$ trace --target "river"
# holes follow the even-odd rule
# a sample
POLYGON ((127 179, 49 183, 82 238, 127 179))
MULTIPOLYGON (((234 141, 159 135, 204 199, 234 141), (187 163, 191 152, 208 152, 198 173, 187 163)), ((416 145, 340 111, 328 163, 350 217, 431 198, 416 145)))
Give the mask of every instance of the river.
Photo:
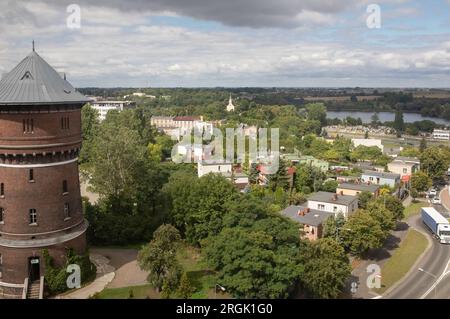
MULTIPOLYGON (((327 111, 327 118, 332 119, 337 118, 342 120, 346 118, 346 117, 361 118, 363 123, 371 123, 371 117, 376 113, 370 112, 361 112, 339 111, 327 111)), ((450 121, 440 118, 427 117, 416 113, 403 113, 404 123, 412 123, 417 121, 428 120, 432 121, 438 124, 450 126, 450 121)), ((377 112, 380 122, 394 121, 395 113, 391 112, 377 112)))

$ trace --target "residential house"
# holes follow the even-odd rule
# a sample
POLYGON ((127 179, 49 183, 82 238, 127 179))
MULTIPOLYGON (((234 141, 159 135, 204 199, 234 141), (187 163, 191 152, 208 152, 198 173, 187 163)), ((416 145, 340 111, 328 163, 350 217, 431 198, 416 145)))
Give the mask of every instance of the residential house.
POLYGON ((285 216, 298 223, 302 225, 301 229, 303 237, 311 241, 317 240, 323 236, 323 224, 330 216, 334 216, 333 213, 317 210, 311 209, 304 206, 300 206, 292 205, 281 211, 281 215, 285 216))
POLYGON ((403 157, 399 156, 392 161, 393 162, 388 163, 388 170, 393 173, 400 174, 400 175, 402 179, 407 176, 409 177, 414 173, 420 170, 420 161, 418 158, 410 157, 403 157))
POLYGON ((336 193, 326 192, 321 191, 312 194, 308 197, 307 206, 308 208, 321 211, 332 213, 336 215, 341 214, 346 218, 358 209, 358 197, 354 196, 337 194, 336 193))
POLYGON ((383 172, 371 171, 364 171, 361 176, 361 180, 363 183, 367 183, 379 185, 387 185, 392 188, 395 188, 400 182, 400 174, 383 172))
POLYGON ((432 134, 433 139, 446 140, 450 140, 450 132, 449 130, 435 129, 434 130, 432 134))
POLYGON ((380 192, 380 188, 379 186, 374 184, 354 183, 342 183, 340 184, 339 184, 336 190, 337 194, 354 196, 358 196, 359 194, 363 192, 367 192, 371 193, 374 198, 378 197, 380 192))

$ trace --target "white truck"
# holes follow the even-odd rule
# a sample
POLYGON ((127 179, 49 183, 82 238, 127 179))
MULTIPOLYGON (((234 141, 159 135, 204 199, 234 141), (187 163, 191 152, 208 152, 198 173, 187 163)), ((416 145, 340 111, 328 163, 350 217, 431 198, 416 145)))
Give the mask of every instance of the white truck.
POLYGON ((444 217, 433 207, 421 207, 421 213, 423 222, 432 232, 439 239, 441 243, 445 243, 450 244, 450 222, 444 217))

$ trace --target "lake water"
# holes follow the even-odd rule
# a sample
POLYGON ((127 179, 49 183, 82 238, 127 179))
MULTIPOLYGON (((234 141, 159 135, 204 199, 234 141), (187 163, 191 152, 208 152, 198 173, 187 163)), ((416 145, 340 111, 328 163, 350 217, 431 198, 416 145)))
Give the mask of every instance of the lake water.
MULTIPOLYGON (((332 119, 337 118, 342 120, 349 116, 355 118, 361 118, 363 123, 370 123, 372 115, 375 113, 371 112, 354 112, 342 111, 336 112, 338 111, 327 111, 327 118, 332 119)), ((419 114, 413 113, 403 113, 404 123, 412 123, 417 121, 428 120, 435 122, 435 123, 450 126, 450 121, 443 119, 423 116, 419 114)), ((390 121, 394 121, 395 113, 389 112, 377 112, 380 121, 383 122, 390 121)))

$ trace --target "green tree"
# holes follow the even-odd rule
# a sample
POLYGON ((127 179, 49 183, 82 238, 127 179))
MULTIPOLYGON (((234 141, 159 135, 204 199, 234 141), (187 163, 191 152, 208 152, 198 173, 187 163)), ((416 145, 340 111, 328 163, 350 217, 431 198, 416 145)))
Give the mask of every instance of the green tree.
POLYGON ((178 244, 181 238, 177 229, 171 225, 162 225, 155 231, 153 240, 147 245, 142 248, 139 252, 137 260, 141 269, 149 272, 148 279, 149 283, 153 285, 158 291, 162 289, 165 284, 165 292, 173 291, 173 286, 178 286, 177 277, 179 280, 180 272, 180 266, 177 260, 176 255, 178 244))
POLYGON ((421 163, 421 167, 422 171, 426 172, 429 177, 436 181, 441 180, 444 176, 448 168, 448 160, 447 155, 441 148, 437 146, 433 146, 428 148, 423 151, 420 157, 421 163))
POLYGON ((371 192, 367 191, 364 191, 358 194, 359 203, 359 207, 363 209, 365 209, 366 208, 368 203, 372 200, 373 196, 371 192))
POLYGON ((328 180, 323 183, 321 189, 323 191, 335 193, 338 186, 339 185, 337 181, 333 180, 328 180))
POLYGON ((419 147, 420 154, 421 153, 422 153, 426 150, 427 146, 427 143, 425 137, 422 137, 419 147))
POLYGON ((393 126, 399 136, 404 132, 405 126, 403 117, 403 113, 401 110, 397 110, 395 114, 394 122, 393 126))
POLYGON ((403 204, 400 199, 389 194, 383 194, 377 198, 376 202, 382 205, 392 213, 395 220, 399 220, 403 219, 404 215, 404 208, 403 204))
POLYGON ((336 217, 333 215, 328 218, 327 219, 324 224, 324 237, 334 239, 341 243, 341 234, 340 232, 345 223, 346 222, 344 217, 343 214, 339 213, 336 217))
POLYGON ((307 113, 308 120, 313 120, 318 121, 320 122, 322 126, 326 125, 326 108, 324 104, 320 103, 312 103, 306 105, 307 113))
POLYGON ((385 237, 385 233, 382 229, 378 221, 368 213, 362 210, 359 210, 349 217, 341 233, 342 238, 344 245, 353 255, 364 256, 370 249, 374 249, 382 247, 385 237))
POLYGON ((390 231, 394 229, 396 225, 395 220, 396 222, 393 212, 392 212, 383 205, 385 204, 376 201, 368 203, 367 207, 367 211, 379 224, 381 228, 385 233, 386 238, 390 231))
POLYGON ((322 238, 312 243, 309 249, 304 254, 304 271, 301 278, 304 287, 316 297, 321 298, 337 298, 340 294, 345 285, 346 280, 351 276, 351 269, 348 258, 343 248, 334 240, 330 238, 322 238))
POLYGON ((163 191, 169 203, 168 212, 168 219, 177 227, 190 243, 197 244, 203 239, 211 235, 216 235, 222 230, 222 219, 226 211, 225 204, 229 203, 231 199, 239 194, 232 183, 224 177, 218 174, 208 174, 199 178, 192 174, 183 172, 176 172, 169 178, 169 182, 163 186, 163 191))
POLYGON ((98 132, 99 126, 99 116, 98 111, 91 107, 90 104, 86 104, 81 110, 81 120, 83 139, 83 147, 80 153, 80 162, 85 163, 90 160, 93 144, 94 138, 98 132))
POLYGON ((428 190, 432 185, 432 179, 423 171, 418 171, 420 172, 413 173, 411 177, 411 187, 419 192, 424 192, 428 190))
POLYGON ((186 272, 185 271, 181 277, 179 286, 177 292, 177 294, 180 298, 185 299, 189 299, 195 291, 194 287, 192 285, 186 272))

